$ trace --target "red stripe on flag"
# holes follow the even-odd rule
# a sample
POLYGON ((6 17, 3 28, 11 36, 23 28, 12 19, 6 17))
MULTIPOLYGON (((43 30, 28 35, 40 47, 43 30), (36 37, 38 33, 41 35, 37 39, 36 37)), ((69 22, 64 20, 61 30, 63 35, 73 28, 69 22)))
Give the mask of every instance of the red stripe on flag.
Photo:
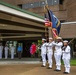
POLYGON ((52 27, 52 22, 49 21, 49 19, 45 18, 45 26, 50 27, 52 27))
POLYGON ((54 38, 58 38, 57 31, 56 29, 52 29, 53 34, 54 38))

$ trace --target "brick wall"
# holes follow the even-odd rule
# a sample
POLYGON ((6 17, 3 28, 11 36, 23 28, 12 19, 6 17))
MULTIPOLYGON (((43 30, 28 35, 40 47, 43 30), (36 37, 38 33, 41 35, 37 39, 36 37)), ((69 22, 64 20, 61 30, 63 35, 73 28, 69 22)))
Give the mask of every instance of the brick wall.
MULTIPOLYGON (((59 5, 49 6, 49 7, 55 14, 60 20, 72 21, 76 21, 76 0, 64 0, 63 5, 59 5)), ((18 6, 16 5, 29 3, 33 2, 41 1, 43 0, 0 0, 1 1, 2 1, 18 6)), ((38 7, 39 8, 34 8, 28 9, 28 11, 33 12, 37 14, 39 14, 43 16, 44 14, 43 15, 44 10, 42 6, 42 8, 38 7)))
POLYGON ((62 38, 74 38, 75 37, 76 39, 76 25, 74 24, 68 24, 66 25, 62 25, 61 28, 60 36, 62 36, 62 38))
POLYGON ((67 21, 76 21, 76 0, 69 0, 71 1, 68 0, 67 3, 67 21))

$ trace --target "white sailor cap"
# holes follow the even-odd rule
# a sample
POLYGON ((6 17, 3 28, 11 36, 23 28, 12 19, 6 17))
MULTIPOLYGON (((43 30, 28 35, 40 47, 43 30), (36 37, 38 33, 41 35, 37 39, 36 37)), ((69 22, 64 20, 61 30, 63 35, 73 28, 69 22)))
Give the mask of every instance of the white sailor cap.
POLYGON ((61 37, 57 37, 57 39, 63 39, 61 37))
POLYGON ((54 38, 50 37, 48 38, 51 40, 54 38))
POLYGON ((42 40, 46 41, 46 39, 42 38, 42 40))
POLYGON ((68 43, 68 40, 64 40, 63 42, 66 43, 64 42, 68 43))

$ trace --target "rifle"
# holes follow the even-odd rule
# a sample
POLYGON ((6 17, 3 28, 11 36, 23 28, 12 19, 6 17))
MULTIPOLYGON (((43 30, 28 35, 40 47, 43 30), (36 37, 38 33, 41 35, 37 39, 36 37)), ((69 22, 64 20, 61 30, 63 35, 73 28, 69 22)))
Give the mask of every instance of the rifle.
POLYGON ((73 42, 75 38, 74 38, 71 40, 70 41, 68 44, 68 45, 72 43, 73 42))

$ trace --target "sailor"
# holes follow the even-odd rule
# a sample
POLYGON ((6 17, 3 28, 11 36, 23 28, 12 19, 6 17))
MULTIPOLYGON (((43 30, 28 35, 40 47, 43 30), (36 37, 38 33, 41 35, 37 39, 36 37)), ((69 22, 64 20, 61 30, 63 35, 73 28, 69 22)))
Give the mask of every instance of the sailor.
POLYGON ((5 50, 5 59, 9 58, 8 57, 8 51, 9 49, 6 43, 4 50, 5 50))
POLYGON ((64 74, 69 74, 70 72, 70 59, 71 55, 70 57, 70 51, 71 49, 69 45, 68 46, 68 41, 67 40, 63 41, 64 43, 64 45, 62 49, 62 53, 63 53, 62 57, 64 64, 65 70, 64 74))
POLYGON ((61 47, 63 46, 62 39, 61 37, 58 37, 57 40, 58 41, 53 43, 55 47, 54 55, 56 64, 56 68, 55 71, 61 71, 61 59, 62 51, 61 47))
POLYGON ((14 48, 13 43, 11 47, 10 46, 11 54, 11 59, 14 59, 14 55, 15 47, 14 48))
POLYGON ((42 41, 41 52, 42 62, 42 66, 40 67, 45 67, 46 65, 46 39, 42 39, 42 41))
POLYGON ((49 66, 48 69, 52 69, 52 62, 53 50, 53 38, 50 37, 49 40, 47 53, 48 61, 49 66))
POLYGON ((2 59, 3 49, 2 43, 0 43, 0 59, 2 59))

